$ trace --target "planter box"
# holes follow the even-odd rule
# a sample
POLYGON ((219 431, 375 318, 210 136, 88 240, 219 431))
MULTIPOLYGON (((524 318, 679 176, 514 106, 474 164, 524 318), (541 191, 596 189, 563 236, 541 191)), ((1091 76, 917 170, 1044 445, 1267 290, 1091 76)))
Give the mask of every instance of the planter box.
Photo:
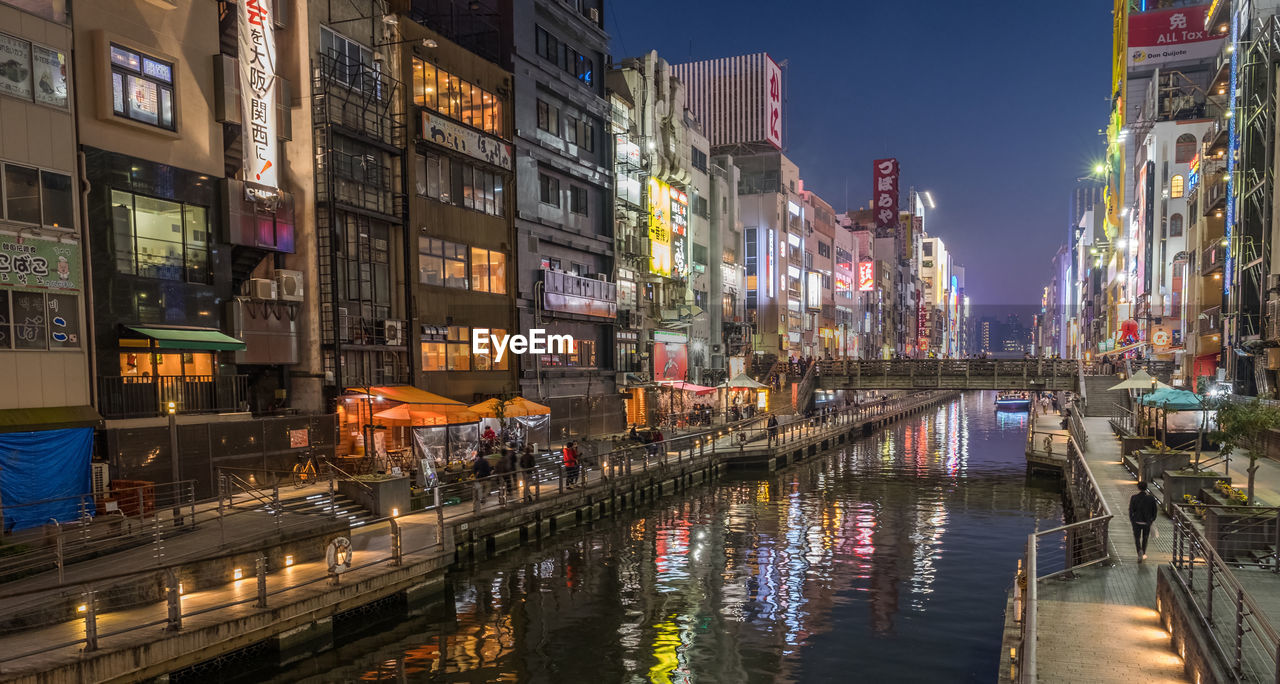
POLYGON ((1189 494, 1197 497, 1202 489, 1212 489, 1218 480, 1227 479, 1223 475, 1212 472, 1192 473, 1180 473, 1166 470, 1162 478, 1162 487, 1164 495, 1164 509, 1167 515, 1172 511, 1172 505, 1184 503, 1184 495, 1189 494))
POLYGON ((1191 455, 1185 452, 1171 451, 1162 452, 1158 451, 1139 451, 1134 454, 1138 467, 1138 475, 1140 479, 1150 483, 1161 479, 1165 472, 1177 472, 1188 466, 1191 461, 1191 455))
POLYGON ((356 502, 379 518, 391 516, 396 509, 401 515, 410 512, 410 479, 407 475, 388 479, 351 481, 345 480, 338 482, 338 492, 356 502))

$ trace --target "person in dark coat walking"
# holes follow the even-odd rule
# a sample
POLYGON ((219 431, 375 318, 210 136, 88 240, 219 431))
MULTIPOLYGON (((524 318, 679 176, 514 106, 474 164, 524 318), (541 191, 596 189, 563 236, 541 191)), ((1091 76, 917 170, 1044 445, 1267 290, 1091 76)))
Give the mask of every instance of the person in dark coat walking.
POLYGON ((1140 562, 1147 557, 1146 551, 1150 530, 1158 514, 1158 503, 1156 499, 1148 490, 1148 484, 1144 481, 1138 481, 1137 486, 1139 491, 1131 497, 1129 504, 1129 517, 1133 531, 1140 562))
POLYGON ((526 444, 523 449, 519 458, 518 466, 522 474, 522 478, 525 482, 524 502, 528 503, 533 502, 532 487, 531 481, 534 476, 534 470, 536 463, 533 446, 530 444, 526 444))
POLYGON ((778 433, 778 422, 775 416, 770 415, 766 423, 768 438, 768 446, 772 446, 773 442, 777 439, 778 433))
POLYGON ((484 456, 477 453, 474 461, 472 467, 473 474, 476 481, 476 494, 479 499, 480 503, 484 503, 492 483, 483 480, 492 474, 493 470, 491 464, 484 456))

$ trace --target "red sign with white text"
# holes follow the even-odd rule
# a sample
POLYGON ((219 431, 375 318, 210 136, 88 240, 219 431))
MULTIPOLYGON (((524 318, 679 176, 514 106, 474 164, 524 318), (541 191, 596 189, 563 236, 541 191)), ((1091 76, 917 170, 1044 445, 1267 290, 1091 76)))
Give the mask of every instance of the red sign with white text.
POLYGON ((1163 63, 1206 59, 1219 54, 1225 34, 1205 29, 1204 23, 1209 4, 1174 9, 1128 14, 1128 69, 1135 70, 1153 68, 1163 63))
POLYGON ((769 57, 765 54, 766 105, 765 120, 767 141, 781 150, 783 145, 782 136, 782 76, 780 67, 769 57))
POLYGON ((870 261, 860 262, 858 268, 858 290, 862 292, 873 291, 875 286, 875 273, 874 262, 870 261))
POLYGON ((875 219, 876 228, 880 229, 896 226, 898 222, 899 198, 899 167, 897 158, 877 159, 873 163, 873 191, 875 219))

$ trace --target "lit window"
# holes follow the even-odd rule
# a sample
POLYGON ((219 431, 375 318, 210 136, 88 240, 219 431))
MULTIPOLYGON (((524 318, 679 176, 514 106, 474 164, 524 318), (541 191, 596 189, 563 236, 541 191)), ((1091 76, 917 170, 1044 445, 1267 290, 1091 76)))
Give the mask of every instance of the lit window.
POLYGON ((505 267, 505 254, 495 251, 471 247, 471 275, 472 289, 476 291, 502 294, 506 294, 505 267))
POLYGON ((1173 198, 1179 198, 1183 197, 1185 188, 1185 180, 1183 175, 1174 175, 1171 179, 1170 196, 1173 198))
POLYGON ((175 130, 174 114, 173 65, 113 44, 110 47, 110 56, 114 115, 168 130, 175 130))
POLYGON ((421 284, 441 286, 460 289, 468 289, 467 266, 467 246, 428 237, 419 237, 419 280, 421 284))

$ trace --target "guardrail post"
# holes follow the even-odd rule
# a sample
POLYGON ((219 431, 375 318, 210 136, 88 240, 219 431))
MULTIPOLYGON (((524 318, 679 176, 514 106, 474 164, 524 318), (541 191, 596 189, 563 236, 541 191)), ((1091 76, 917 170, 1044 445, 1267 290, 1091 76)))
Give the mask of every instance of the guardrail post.
POLYGON ((55 556, 58 578, 58 583, 62 584, 64 580, 64 566, 65 562, 64 551, 64 539, 61 524, 57 524, 57 532, 55 552, 55 556))
POLYGON ((278 483, 273 484, 272 500, 275 512, 276 524, 277 530, 282 526, 283 508, 281 502, 278 483))
POLYGON ((392 554, 391 566, 401 566, 403 561, 402 542, 402 533, 398 521, 394 518, 389 520, 390 526, 390 533, 391 537, 390 542, 392 554))
POLYGON ((166 573, 166 584, 167 618, 166 631, 180 631, 182 624, 181 590, 176 571, 171 568, 166 573))
POLYGON ((1213 591, 1214 565, 1211 561, 1206 564, 1207 576, 1206 607, 1206 622, 1211 625, 1214 623, 1213 608, 1213 591))
POLYGON ((329 483, 329 490, 328 492, 329 496, 330 514, 335 520, 338 516, 336 504, 335 490, 335 486, 331 470, 331 475, 329 483))
POLYGON ((444 544, 444 515, 443 508, 441 504, 440 485, 437 483, 433 488, 434 505, 436 513, 436 544, 442 547, 444 544))
POLYGON ((89 652, 98 650, 98 639, 96 619, 96 592, 90 589, 84 593, 85 601, 85 616, 84 620, 85 642, 85 651, 89 652))
MULTIPOLYGON (((155 558, 158 566, 163 564, 164 551, 163 536, 158 513, 153 512, 153 531, 155 551, 155 558)), ((139 501, 144 501, 140 494, 139 501)))
POLYGON ((558 492, 562 495, 564 492, 566 475, 565 468, 562 464, 558 469, 558 492))
POLYGON ((267 608, 267 557, 260 552, 256 560, 257 600, 256 606, 259 608, 267 608))
POLYGON ((478 515, 481 511, 482 506, 481 495, 483 485, 480 479, 474 480, 473 491, 473 512, 478 515))
POLYGON ((1236 610, 1236 621, 1233 671, 1238 675, 1242 673, 1242 643, 1244 632, 1244 594, 1243 589, 1237 589, 1236 610))

